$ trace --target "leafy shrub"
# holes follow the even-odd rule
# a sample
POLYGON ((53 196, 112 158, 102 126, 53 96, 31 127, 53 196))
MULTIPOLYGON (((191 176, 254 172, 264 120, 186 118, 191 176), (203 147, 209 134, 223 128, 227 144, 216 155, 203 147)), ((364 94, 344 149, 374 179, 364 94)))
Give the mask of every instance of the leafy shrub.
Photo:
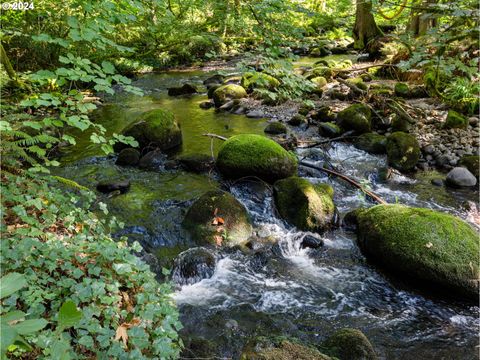
POLYGON ((452 107, 462 112, 470 114, 476 114, 479 112, 480 94, 480 84, 478 81, 474 81, 464 78, 456 78, 451 82, 450 82, 444 92, 444 97, 447 103, 452 107))
MULTIPOLYGON (((72 353, 85 357, 125 359, 176 358, 182 345, 177 333, 181 326, 178 319, 178 313, 170 297, 171 287, 168 283, 159 284, 145 263, 133 254, 131 250, 139 250, 139 245, 128 246, 125 242, 115 242, 108 234, 118 224, 113 220, 99 220, 93 213, 86 210, 92 203, 93 194, 84 191, 79 196, 60 189, 53 179, 34 180, 28 172, 18 176, 4 172, 2 176, 2 208, 3 220, 0 228, 2 237, 0 262, 2 275, 14 272, 23 274, 29 286, 2 299, 2 312, 22 311, 27 314, 26 318, 43 318, 50 324, 35 334, 24 334, 24 340, 32 346, 31 354, 37 359, 47 358, 64 359, 75 357, 72 353), (62 305, 71 300, 81 310, 81 317, 68 332, 62 331, 67 327, 61 320, 62 305)), ((10 353, 18 357, 27 350, 16 347, 10 353)), ((106 207, 99 205, 106 212, 106 207)))

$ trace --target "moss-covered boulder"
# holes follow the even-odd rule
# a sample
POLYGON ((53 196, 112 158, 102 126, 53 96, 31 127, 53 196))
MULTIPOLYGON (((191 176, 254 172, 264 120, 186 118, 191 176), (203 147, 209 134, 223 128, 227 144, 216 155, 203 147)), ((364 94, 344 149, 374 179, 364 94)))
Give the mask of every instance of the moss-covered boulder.
POLYGON ((285 134, 287 131, 287 127, 282 123, 278 121, 275 121, 270 123, 265 127, 264 132, 268 134, 285 134))
POLYGON ((335 212, 335 207, 329 193, 320 187, 314 185, 305 179, 296 176, 274 182, 274 193, 275 203, 279 213, 286 221, 300 229, 306 231, 311 231, 322 232, 330 228, 334 220, 335 212))
POLYGON ((294 126, 298 126, 309 123, 305 116, 300 114, 297 114, 288 120, 288 124, 294 126))
POLYGON ((332 69, 327 66, 316 66, 312 71, 311 75, 309 75, 309 78, 312 79, 316 77, 323 77, 328 80, 329 78, 330 80, 333 75, 333 73, 332 69))
POLYGON ((311 118, 316 121, 321 122, 331 122, 335 120, 335 115, 329 106, 323 105, 322 105, 314 109, 311 115, 311 118))
POLYGON ((337 124, 341 127, 346 131, 353 130, 357 134, 362 134, 371 131, 371 110, 367 105, 363 104, 354 104, 341 111, 337 115, 337 124))
POLYGON ((328 356, 321 353, 316 349, 302 344, 295 339, 291 339, 283 337, 272 338, 258 337, 247 343, 240 356, 240 360, 333 360, 328 356))
MULTIPOLYGON (((154 148, 158 148, 162 150, 167 150, 179 146, 182 142, 182 135, 181 130, 172 112, 162 109, 155 109, 146 112, 140 115, 139 119, 129 126, 123 131, 123 135, 133 137, 139 144, 139 148, 142 149, 148 146, 154 148)), ((119 151, 117 146, 115 150, 119 151)))
POLYGON ((368 90, 368 86, 363 80, 361 77, 357 77, 355 78, 350 78, 346 80, 347 82, 356 86, 360 89, 366 91, 368 90))
POLYGON ((394 87, 394 92, 396 96, 406 98, 412 97, 410 95, 410 89, 407 83, 397 82, 394 87))
POLYGON ((262 89, 274 90, 280 85, 280 81, 274 77, 270 75, 260 72, 248 72, 244 73, 241 79, 241 86, 247 90, 247 93, 259 88, 262 89))
POLYGON ((212 97, 216 107, 220 107, 221 106, 230 100, 239 99, 247 97, 247 94, 245 90, 242 86, 233 84, 228 84, 219 87, 214 91, 212 97))
POLYGON ((394 114, 391 122, 391 126, 393 131, 409 132, 412 126, 411 124, 405 117, 394 114))
POLYGON ((417 281, 445 291, 453 290, 465 298, 478 299, 479 253, 479 235, 469 224, 454 216, 428 209, 410 207, 399 205, 378 205, 366 210, 357 211, 357 225, 358 243, 363 253, 371 260, 407 281, 417 281))
POLYGON ((447 116, 446 120, 444 124, 444 128, 448 129, 457 128, 462 128, 464 129, 468 127, 469 122, 467 118, 459 113, 453 110, 449 110, 447 116))
POLYGON ((269 138, 263 136, 251 134, 240 134, 232 137, 225 141, 219 151, 216 163, 217 167, 224 176, 232 178, 237 178, 249 176, 255 176, 267 181, 271 182, 294 175, 297 170, 297 160, 294 154, 290 153, 277 143, 269 138))
POLYGON ((122 150, 121 150, 119 154, 115 163, 116 165, 125 166, 135 166, 139 163, 140 157, 140 153, 137 149, 131 148, 126 148, 122 150))
POLYGON ((386 144, 387 140, 385 136, 374 133, 365 133, 356 138, 354 142, 354 146, 359 149, 373 154, 386 154, 386 144))
POLYGON ((326 353, 339 359, 340 360, 376 360, 377 356, 368 338, 360 331, 356 329, 347 328, 337 331, 322 344, 322 348, 324 348, 326 353))
POLYGON ((467 168, 472 174, 478 178, 479 177, 480 167, 480 156, 478 155, 465 155, 460 159, 459 164, 459 165, 467 168))
POLYGON ((324 76, 318 76, 311 79, 311 81, 315 84, 316 88, 316 90, 322 90, 327 84, 328 83, 324 76))
POLYGON ((334 123, 330 122, 323 122, 318 124, 318 130, 320 135, 326 137, 330 138, 334 138, 339 136, 343 133, 340 127, 334 123))
POLYGON ((247 211, 243 205, 229 193, 219 190, 214 190, 206 193, 193 203, 189 209, 183 221, 182 225, 191 235, 193 240, 199 245, 226 245, 231 246, 245 243, 250 236, 252 231, 250 220, 247 211))
POLYGON ((387 137, 387 142, 386 147, 388 163, 393 167, 399 170, 404 171, 412 170, 419 160, 421 152, 417 139, 412 135, 402 132, 395 132, 387 137))

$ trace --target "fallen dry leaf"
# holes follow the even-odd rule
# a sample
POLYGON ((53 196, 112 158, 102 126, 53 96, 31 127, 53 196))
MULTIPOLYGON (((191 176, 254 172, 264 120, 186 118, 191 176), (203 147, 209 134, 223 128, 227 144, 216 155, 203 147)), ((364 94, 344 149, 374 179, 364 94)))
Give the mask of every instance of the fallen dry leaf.
POLYGON ((218 235, 215 235, 214 238, 217 246, 221 246, 222 244, 223 239, 222 236, 218 235))
POLYGON ((126 324, 124 323, 117 328, 115 337, 115 341, 123 340, 122 341, 125 347, 127 347, 128 337, 126 324))

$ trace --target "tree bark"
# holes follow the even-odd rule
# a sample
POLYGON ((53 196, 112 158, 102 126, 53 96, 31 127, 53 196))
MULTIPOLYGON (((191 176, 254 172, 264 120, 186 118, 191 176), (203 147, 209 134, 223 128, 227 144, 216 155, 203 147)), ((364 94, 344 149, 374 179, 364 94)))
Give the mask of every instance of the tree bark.
POLYGON ((7 73, 7 74, 11 80, 16 80, 17 78, 16 73, 11 64, 9 60, 5 50, 3 46, 0 41, 0 62, 4 68, 7 73))
POLYGON ((438 3, 438 0, 422 0, 424 1, 419 1, 413 4, 411 11, 410 20, 407 26, 407 31, 414 35, 415 37, 425 35, 429 29, 433 28, 437 25, 437 21, 436 16, 432 13, 428 12, 428 6, 434 4, 438 3), (418 8, 415 7, 417 4, 418 8))
POLYGON ((353 32, 354 44, 354 48, 360 50, 365 48, 369 42, 379 36, 383 35, 382 31, 378 27, 375 22, 372 12, 372 5, 371 0, 356 0, 356 17, 353 32))

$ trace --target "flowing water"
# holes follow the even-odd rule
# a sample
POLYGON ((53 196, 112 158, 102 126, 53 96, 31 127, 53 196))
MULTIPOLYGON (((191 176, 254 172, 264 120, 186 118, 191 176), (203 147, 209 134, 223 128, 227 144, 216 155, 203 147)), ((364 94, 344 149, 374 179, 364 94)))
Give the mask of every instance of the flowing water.
MULTIPOLYGON (((381 359, 476 359, 479 307, 451 300, 443 300, 410 287, 410 279, 393 279, 366 261, 356 245, 354 234, 341 229, 322 235, 324 246, 319 249, 304 249, 299 245, 305 235, 315 235, 299 231, 280 220, 274 211, 271 188, 258 182, 245 181, 228 185, 228 190, 246 206, 252 218, 256 235, 270 241, 248 252, 237 249, 214 250, 216 265, 210 277, 194 283, 180 281, 174 294, 185 328, 181 331, 185 337, 212 340, 217 356, 237 358, 247 339, 257 335, 288 335, 317 345, 335 330, 344 327, 360 328, 371 341, 381 359)), ((76 149, 67 153, 64 158, 67 163, 58 173, 93 188, 99 180, 125 178, 131 181, 132 187, 128 193, 112 197, 100 196, 113 214, 125 223, 125 228, 118 234, 140 241, 147 250, 159 256, 161 265, 170 264, 167 260, 193 245, 181 227, 182 219, 192 200, 209 190, 222 186, 217 174, 198 175, 176 170, 145 171, 114 166, 114 158, 99 157, 98 149, 88 144, 88 136, 80 136, 76 149)), ((119 93, 95 115, 110 132, 119 132, 143 111, 159 107, 170 109, 176 114, 183 132, 183 144, 178 153, 195 153, 216 154, 221 140, 213 140, 201 135, 208 132, 226 136, 242 133, 262 133, 266 120, 200 109, 197 104, 207 99, 205 94, 174 98, 166 96, 166 88, 187 82, 199 85, 208 74, 201 72, 171 72, 143 76, 134 83, 145 91, 144 97, 119 93)), ((420 173, 414 178, 397 175, 387 181, 378 180, 387 163, 385 157, 370 155, 348 144, 338 143, 327 150, 328 161, 343 172, 359 181, 368 182, 373 190, 388 201, 436 209, 466 217, 459 209, 464 201, 478 199, 478 193, 434 187, 429 181, 438 173, 420 173)), ((341 215, 358 207, 372 205, 355 189, 341 181, 307 169, 301 169, 299 174, 313 182, 329 182, 335 189, 334 200, 341 215)), ((297 150, 298 156, 320 166, 325 160, 325 152, 319 149, 297 150)))

